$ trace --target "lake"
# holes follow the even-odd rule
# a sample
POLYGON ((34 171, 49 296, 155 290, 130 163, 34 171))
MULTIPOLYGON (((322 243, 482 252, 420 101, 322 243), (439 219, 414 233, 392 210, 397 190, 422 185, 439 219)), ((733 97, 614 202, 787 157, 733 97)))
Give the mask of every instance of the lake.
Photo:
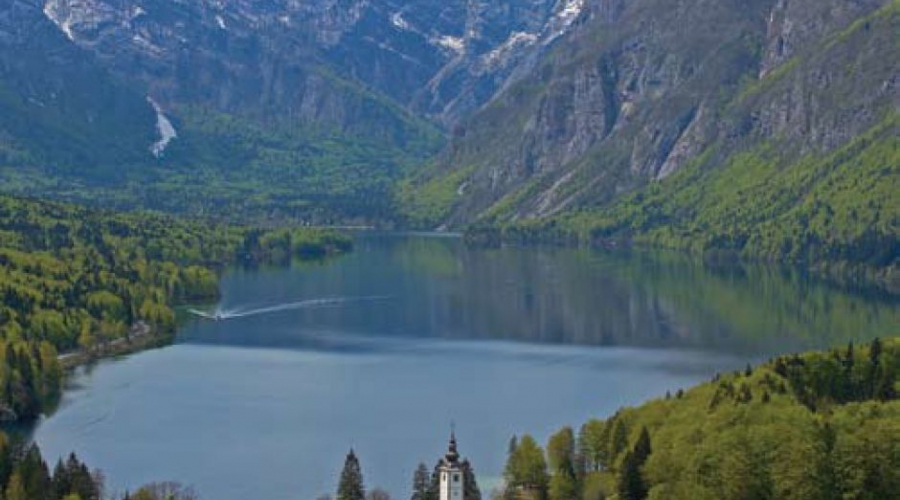
POLYGON ((363 234, 352 254, 322 263, 298 263, 288 268, 234 269, 224 277, 219 321, 188 317, 173 345, 78 370, 57 412, 37 425, 32 436, 51 460, 74 451, 92 466, 103 468, 112 489, 121 490, 155 480, 174 480, 193 485, 205 500, 311 500, 334 491, 345 454, 351 447, 360 455, 367 486, 387 489, 395 499, 408 499, 413 470, 420 461, 432 466, 445 451, 451 422, 455 424, 461 453, 472 461, 485 497, 499 481, 510 436, 529 432, 542 440, 563 425, 579 426, 590 417, 606 417, 622 405, 633 405, 781 353, 897 334, 900 317, 898 303, 881 297, 838 290, 812 281, 795 271, 748 265, 706 265, 678 255, 536 248, 467 249, 458 238, 427 235, 363 234))

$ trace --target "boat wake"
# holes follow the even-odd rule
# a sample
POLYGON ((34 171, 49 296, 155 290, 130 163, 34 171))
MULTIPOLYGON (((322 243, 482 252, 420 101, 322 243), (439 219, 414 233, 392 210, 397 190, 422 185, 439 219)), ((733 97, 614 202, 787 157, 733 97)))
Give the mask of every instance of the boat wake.
POLYGON ((223 309, 220 308, 213 311, 206 311, 195 309, 187 310, 192 314, 202 318, 218 321, 233 319, 292 310, 301 309, 325 307, 338 307, 345 304, 353 302, 364 302, 382 300, 388 299, 388 296, 371 296, 367 297, 340 297, 312 299, 285 303, 264 307, 248 309, 243 308, 223 309))

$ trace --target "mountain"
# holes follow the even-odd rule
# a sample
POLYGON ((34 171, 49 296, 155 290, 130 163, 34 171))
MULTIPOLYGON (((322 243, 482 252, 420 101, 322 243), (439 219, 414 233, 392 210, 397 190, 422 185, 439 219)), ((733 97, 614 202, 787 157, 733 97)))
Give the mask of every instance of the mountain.
MULTIPOLYGON (((82 163, 97 164, 130 163, 146 155, 155 135, 155 116, 144 96, 117 82, 86 54, 66 40, 32 4, 19 0, 0 4, 0 117, 0 165, 31 166, 48 163, 66 165, 82 163)), ((102 175, 115 175, 115 171, 104 171, 102 175)), ((20 169, 13 174, 24 174, 20 169)))
POLYGON ((217 40, 198 24, 188 24, 198 13, 177 2, 153 4, 165 24, 144 23, 142 9, 131 2, 125 19, 124 3, 74 2, 70 5, 18 0, 1 7, 0 31, 8 42, 0 46, 5 107, 10 111, 0 123, 10 145, 0 173, 7 192, 54 197, 131 208, 135 206, 216 216, 224 212, 253 216, 344 218, 379 213, 392 183, 434 150, 442 140, 436 130, 395 103, 354 82, 345 80, 311 59, 301 69, 265 58, 255 46, 264 42, 252 32, 243 32, 233 39, 217 40), (285 72, 278 90, 265 81, 265 71, 285 72), (267 96, 290 95, 290 101, 267 96))
POLYGON ((314 106, 324 91, 337 91, 317 83, 324 68, 447 125, 484 103, 529 54, 536 53, 564 34, 580 15, 585 0, 474 1, 398 0, 242 0, 227 2, 212 0, 171 0, 159 2, 127 0, 46 0, 43 11, 72 41, 94 52, 123 74, 144 80, 157 100, 212 101, 220 110, 251 109, 264 114, 288 110, 308 122, 353 126, 371 124, 351 113, 334 111, 338 97, 330 96, 330 106, 314 106))
POLYGON ((131 208, 135 206, 213 216, 241 214, 251 217, 304 219, 317 222, 385 219, 392 211, 392 189, 398 180, 411 174, 443 145, 443 132, 480 107, 525 70, 580 21, 584 0, 476 1, 298 0, 15 0, 0 7, 0 31, 6 40, 0 48, 5 71, 0 75, 7 111, 0 123, 5 132, 6 156, 0 171, 7 192, 52 197, 131 208), (72 96, 63 108, 49 96, 72 96))
POLYGON ((900 2, 893 0, 840 1, 836 0, 677 0, 594 1, 579 26, 549 51, 526 77, 521 78, 460 126, 432 167, 405 186, 400 196, 410 223, 428 226, 502 225, 519 238, 552 234, 591 240, 636 240, 669 246, 736 251, 774 257, 862 261, 889 268, 900 261, 900 231, 898 133, 900 99, 900 2))
MULTIPOLYGON (((215 216, 236 214, 317 221, 394 219, 399 205, 403 225, 461 227, 474 223, 522 225, 551 219, 584 237, 640 239, 656 226, 690 224, 696 218, 688 206, 642 216, 653 223, 635 225, 633 198, 658 189, 668 201, 686 184, 704 193, 712 178, 749 157, 766 157, 765 163, 780 173, 795 165, 821 164, 859 137, 878 136, 889 150, 898 100, 897 1, 729 0, 642 0, 416 1, 378 0, 15 0, 2 8, 17 14, 0 16, 0 31, 11 41, 0 46, 5 67, 0 84, 17 104, 2 122, 7 152, 0 173, 7 191, 128 207, 137 206, 215 216), (38 107, 52 95, 78 95, 77 105, 38 107), (78 79, 60 74, 74 67, 84 68, 78 79), (63 66, 47 54, 66 54, 63 66), (44 80, 56 82, 34 95, 44 80), (16 57, 31 50, 35 58, 16 57)), ((718 231, 703 230, 700 240, 722 240, 718 231)))
POLYGON ((537 66, 463 125, 431 173, 418 181, 427 188, 458 191, 437 218, 457 224, 479 219, 514 220, 550 216, 576 208, 604 205, 619 195, 664 179, 706 154, 712 164, 765 143, 779 142, 786 164, 804 154, 826 154, 873 127, 898 108, 900 97, 897 39, 897 2, 887 0, 843 1, 765 0, 741 1, 681 0, 675 3, 652 0, 594 2, 585 14, 588 19, 541 60, 537 66))

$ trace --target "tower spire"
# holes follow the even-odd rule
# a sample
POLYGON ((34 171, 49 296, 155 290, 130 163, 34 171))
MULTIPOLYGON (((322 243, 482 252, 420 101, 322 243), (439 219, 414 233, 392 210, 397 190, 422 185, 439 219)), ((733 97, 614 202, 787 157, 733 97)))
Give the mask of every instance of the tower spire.
POLYGON ((453 464, 457 463, 459 458, 459 454, 457 448, 457 443, 455 435, 455 424, 451 422, 451 430, 448 451, 445 457, 448 463, 453 464))
POLYGON ((444 458, 439 465, 440 474, 439 491, 438 500, 465 500, 465 484, 466 480, 464 476, 468 466, 465 462, 461 463, 459 454, 457 448, 457 442, 455 432, 455 423, 451 422, 450 436, 448 450, 444 458))

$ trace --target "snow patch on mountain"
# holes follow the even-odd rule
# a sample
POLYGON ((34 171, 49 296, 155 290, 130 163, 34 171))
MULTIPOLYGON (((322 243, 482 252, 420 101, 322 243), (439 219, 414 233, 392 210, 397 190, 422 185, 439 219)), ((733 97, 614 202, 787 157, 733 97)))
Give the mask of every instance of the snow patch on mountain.
POLYGON ((227 26, 224 19, 221 15, 216 15, 215 18, 217 24, 219 28, 223 30, 227 30, 227 26))
POLYGON ((409 30, 410 26, 408 22, 403 18, 402 12, 395 12, 390 17, 391 23, 397 28, 403 30, 409 30))
POLYGON ((57 2, 49 1, 43 7, 43 14, 60 29, 73 43, 75 40, 74 34, 71 28, 71 18, 61 12, 60 6, 57 2))
POLYGON ((148 96, 147 101, 155 110, 157 117, 157 131, 159 135, 159 139, 149 148, 154 157, 158 158, 162 158, 166 149, 170 142, 178 137, 177 132, 170 120, 165 115, 162 109, 155 100, 148 96))
POLYGON ((164 49, 155 44, 151 41, 140 34, 135 34, 132 38, 132 42, 137 46, 142 48, 147 52, 156 55, 160 55, 164 53, 164 49))
POLYGON ((460 37, 456 37, 448 35, 443 35, 438 37, 432 37, 429 41, 433 44, 453 51, 457 53, 461 53, 465 51, 466 44, 464 39, 460 37))
POLYGON ((545 45, 550 43, 560 36, 566 33, 573 23, 578 19, 585 7, 585 0, 561 0, 561 6, 547 24, 548 32, 543 41, 545 45))
POLYGON ((538 41, 538 36, 532 33, 518 31, 514 31, 505 42, 498 47, 483 56, 483 62, 488 65, 493 65, 504 61, 516 50, 520 47, 532 45, 538 41))

